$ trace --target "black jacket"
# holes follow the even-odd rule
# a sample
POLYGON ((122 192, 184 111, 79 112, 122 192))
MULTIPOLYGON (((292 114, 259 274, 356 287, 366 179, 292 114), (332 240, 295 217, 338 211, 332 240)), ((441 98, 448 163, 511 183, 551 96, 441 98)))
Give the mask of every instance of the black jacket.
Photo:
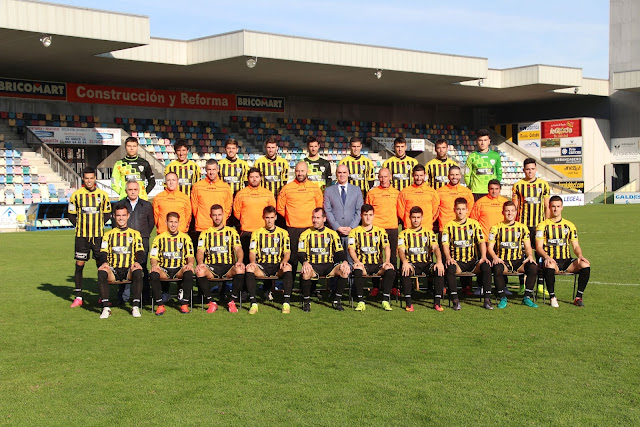
POLYGON ((127 206, 130 213, 130 217, 128 221, 128 227, 129 227, 140 232, 143 238, 149 238, 152 231, 155 225, 154 219, 153 208, 151 203, 140 198, 139 198, 134 210, 132 210, 130 199, 126 198, 121 201, 127 206))

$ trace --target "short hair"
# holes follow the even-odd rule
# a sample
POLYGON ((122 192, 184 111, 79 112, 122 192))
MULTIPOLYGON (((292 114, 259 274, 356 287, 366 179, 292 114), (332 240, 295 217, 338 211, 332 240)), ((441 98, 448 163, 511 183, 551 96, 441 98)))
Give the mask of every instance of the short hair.
POLYGON ((370 211, 374 211, 374 209, 372 205, 368 204, 363 204, 361 208, 361 214, 363 214, 370 211))
POLYGON ((456 170, 454 169, 461 170, 461 168, 460 167, 456 165, 453 165, 449 167, 448 172, 452 171, 450 170, 456 170))
POLYGON ((174 144, 174 151, 181 147, 183 147, 187 148, 187 150, 189 149, 187 141, 184 139, 178 139, 174 144))
POLYGON ((506 201, 503 205, 503 212, 506 207, 513 206, 515 209, 515 203, 512 201, 506 201))
POLYGON ((523 167, 525 167, 529 164, 532 164, 537 165, 536 160, 532 158, 526 158, 523 163, 523 167))
POLYGON ((129 211, 129 210, 127 206, 123 202, 119 202, 115 204, 113 211, 115 212, 121 210, 127 210, 128 213, 129 211))
POLYGON ((225 148, 230 145, 236 145, 234 146, 238 147, 238 143, 234 138, 230 138, 225 141, 225 148))
POLYGON ((172 211, 172 212, 167 213, 166 217, 166 221, 168 221, 171 217, 175 218, 179 220, 180 218, 180 217, 179 213, 175 212, 172 211))
POLYGON ((128 136, 125 141, 125 145, 129 142, 136 142, 134 143, 139 144, 139 142, 137 138, 132 136, 128 136))
POLYGON ((403 143, 406 144, 406 139, 403 137, 396 137, 394 141, 394 146, 399 143, 403 143))
POLYGON ((318 142, 316 138, 313 136, 309 136, 306 141, 307 145, 312 142, 318 142))
POLYGON ((220 210, 224 211, 223 207, 219 204, 213 204, 210 209, 210 213, 211 213, 215 210, 220 210))
POLYGON ((268 214, 272 214, 270 213, 276 214, 276 208, 270 205, 267 205, 263 210, 263 217, 268 214))
POLYGON ((441 145, 443 144, 448 145, 448 143, 445 139, 441 138, 440 138, 435 141, 435 146, 441 145))
POLYGON ((210 159, 206 161, 205 167, 206 169, 206 166, 213 165, 218 165, 218 161, 215 159, 210 159))
POLYGON ((488 186, 487 188, 491 185, 498 185, 501 189, 501 184, 499 180, 495 179, 493 179, 488 182, 488 186))
POLYGON ((420 164, 417 164, 412 170, 412 175, 416 172, 423 171, 421 172, 426 172, 426 170, 424 166, 420 164))
POLYGON ((563 200, 560 196, 556 195, 555 195, 550 198, 549 203, 556 201, 560 201, 562 205, 563 204, 563 200))
POLYGON ((276 137, 273 135, 271 135, 265 140, 264 145, 266 146, 268 144, 272 143, 277 144, 276 137))
POLYGON ((96 174, 96 170, 94 167, 90 166, 86 166, 82 171, 82 176, 84 176, 86 174, 96 174))
POLYGON ((177 179, 178 176, 176 172, 171 171, 169 172, 165 175, 165 180, 167 176, 171 175, 175 175, 177 179))
POLYGON ((454 207, 458 205, 462 204, 466 206, 468 205, 468 203, 466 199, 462 197, 458 197, 460 198, 456 198, 454 202, 454 207))
POLYGON ((252 167, 248 170, 247 175, 248 176, 253 173, 258 173, 260 177, 261 176, 262 176, 261 170, 256 167, 252 167))
POLYGON ((355 142, 362 142, 360 137, 355 136, 350 138, 350 145, 355 142))
POLYGON ((126 190, 127 185, 131 183, 138 185, 139 188, 139 184, 137 180, 133 179, 130 179, 126 181, 125 188, 126 190))
POLYGON ((323 207, 318 207, 314 209, 312 213, 315 214, 315 213, 320 212, 322 213, 322 216, 326 218, 326 212, 323 207))
POLYGON ((486 129, 479 129, 477 132, 476 136, 476 140, 480 138, 485 136, 490 137, 490 134, 488 130, 486 129))
POLYGON ((423 211, 421 207, 417 206, 413 206, 410 210, 409 212, 410 216, 413 214, 418 213, 421 215, 423 215, 423 211))

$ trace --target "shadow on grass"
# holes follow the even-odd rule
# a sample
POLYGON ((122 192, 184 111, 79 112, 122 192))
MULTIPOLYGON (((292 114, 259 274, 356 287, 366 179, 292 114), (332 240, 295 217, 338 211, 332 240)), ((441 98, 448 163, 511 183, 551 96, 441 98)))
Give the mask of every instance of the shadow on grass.
MULTIPOLYGON (((98 307, 97 282, 95 279, 84 279, 83 296, 83 300, 84 304, 82 306, 83 309, 95 312, 99 311, 98 307)), ((75 297, 73 290, 75 286, 63 285, 56 285, 49 283, 41 283, 38 288, 39 290, 51 293, 65 301, 71 303, 75 297)), ((70 275, 66 282, 74 283, 74 277, 70 275)))

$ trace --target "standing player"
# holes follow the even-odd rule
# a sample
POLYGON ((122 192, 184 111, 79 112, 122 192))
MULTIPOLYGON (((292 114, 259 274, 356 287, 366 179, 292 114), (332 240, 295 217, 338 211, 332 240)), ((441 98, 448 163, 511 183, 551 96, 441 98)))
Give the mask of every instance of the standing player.
POLYGON ((504 293, 505 285, 504 272, 510 272, 525 273, 527 277, 525 295, 522 304, 532 307, 538 307, 532 300, 533 288, 536 282, 538 270, 530 241, 528 228, 521 223, 516 221, 516 209, 513 202, 508 201, 503 204, 504 220, 492 227, 489 234, 487 252, 492 261, 496 289, 500 300, 497 308, 501 309, 507 307, 507 298, 504 293), (526 257, 523 256, 523 246, 526 257))
POLYGON ((153 198, 153 205, 154 218, 157 230, 157 234, 161 234, 167 230, 165 218, 169 212, 176 212, 180 214, 181 221, 179 228, 181 232, 188 232, 192 216, 191 202, 189 197, 184 193, 178 190, 179 184, 178 175, 174 172, 169 172, 165 177, 165 189, 153 198))
POLYGON ((443 230, 444 225, 455 219, 454 204, 455 200, 461 197, 467 200, 467 208, 471 210, 474 205, 474 199, 473 195, 469 189, 461 185, 460 182, 462 177, 460 168, 456 165, 452 165, 449 169, 447 177, 448 182, 436 190, 440 200, 438 215, 439 227, 439 231, 443 230))
POLYGON ((346 165, 349 171, 349 178, 348 182, 360 188, 364 198, 369 190, 373 185, 374 181, 374 166, 371 160, 361 155, 362 143, 360 137, 352 137, 350 140, 350 154, 343 158, 339 163, 339 165, 346 165))
POLYGON ((201 179, 201 169, 196 162, 188 159, 189 148, 187 142, 183 139, 178 139, 174 145, 174 149, 177 159, 170 162, 165 168, 164 172, 165 178, 168 173, 175 173, 178 178, 178 190, 190 197, 191 191, 193 185, 201 179))
POLYGON ((398 241, 398 255, 402 264, 401 270, 403 291, 406 303, 406 311, 414 312, 411 297, 411 277, 415 275, 430 274, 434 276, 435 290, 434 309, 439 312, 443 311, 441 302, 444 286, 444 267, 438 241, 438 236, 431 229, 422 227, 423 210, 418 206, 413 206, 410 211, 411 228, 405 229, 401 232, 398 241), (433 262, 434 253, 437 261, 433 262))
MULTIPOLYGON (((411 184, 412 174, 413 169, 419 162, 414 158, 407 156, 406 152, 407 146, 405 138, 401 137, 397 137, 394 141, 394 149, 395 155, 388 159, 383 163, 382 167, 389 169, 391 176, 391 185, 400 192, 411 184)), ((393 241, 393 237, 389 236, 391 241, 393 241)), ((381 213, 376 208, 376 212, 381 213)))
POLYGON ((83 187, 75 191, 70 198, 68 208, 69 218, 75 227, 75 268, 74 279, 75 287, 74 292, 76 297, 70 307, 77 307, 83 304, 82 292, 83 284, 83 271, 85 263, 92 253, 98 267, 102 240, 104 232, 104 224, 111 218, 111 205, 107 193, 96 187, 96 170, 91 167, 87 167, 82 171, 83 187))
POLYGON ((233 193, 231 187, 218 176, 219 169, 217 160, 211 159, 207 161, 205 166, 206 174, 205 178, 193 185, 191 196, 191 203, 193 215, 196 221, 195 230, 199 233, 211 227, 212 223, 210 211, 211 205, 218 204, 223 207, 225 214, 224 222, 225 224, 231 213, 233 201, 233 193))
POLYGON ((226 157, 222 159, 218 162, 220 178, 231 187, 234 197, 240 190, 244 188, 247 180, 247 175, 249 168, 247 162, 237 157, 238 149, 238 142, 234 139, 231 138, 226 140, 225 147, 226 157))
POLYGON ((117 193, 120 199, 126 198, 126 183, 133 180, 137 181, 139 185, 139 197, 144 200, 148 200, 148 195, 156 185, 153 171, 148 161, 138 156, 138 151, 139 143, 137 137, 128 137, 125 141, 126 156, 115 163, 112 174, 111 184, 113 191, 117 193))
POLYGON ((302 264, 301 279, 301 286, 303 294, 303 310, 307 313, 310 309, 311 279, 323 276, 329 277, 338 276, 336 290, 332 296, 334 309, 341 311, 345 310, 341 304, 341 299, 351 269, 347 261, 347 257, 339 236, 335 231, 325 227, 326 215, 323 208, 319 207, 313 210, 312 219, 313 226, 309 228, 300 236, 298 252, 302 264))
POLYGON ((281 189, 288 182, 289 166, 287 161, 281 157, 277 157, 278 147, 275 137, 271 136, 264 144, 266 155, 256 160, 254 166, 260 170, 263 182, 262 185, 270 191, 271 191, 276 199, 281 189))
POLYGON ((308 167, 308 179, 319 186, 324 193, 325 188, 331 185, 332 181, 331 176, 331 164, 326 159, 319 157, 319 143, 315 137, 309 136, 307 140, 307 145, 308 155, 303 161, 307 163, 308 167))
POLYGON ((390 300, 390 294, 395 277, 395 268, 390 262, 390 247, 388 237, 384 229, 373 225, 374 211, 372 205, 364 204, 361 209, 362 224, 351 231, 348 237, 348 250, 353 262, 353 272, 358 301, 355 311, 364 311, 366 307, 364 300, 364 280, 363 275, 373 275, 382 276, 384 298, 382 305, 385 311, 391 311, 390 300))
POLYGON ((489 181, 495 179, 500 183, 502 178, 502 170, 500 154, 496 151, 490 150, 490 142, 489 132, 485 129, 480 129, 477 133, 477 137, 476 142, 477 146, 477 150, 469 155, 466 162, 465 182, 472 192, 476 200, 486 195, 487 188, 489 181))
MULTIPOLYGON (((224 221, 226 217, 223 207, 217 203, 210 207, 210 214, 212 221, 212 226, 200 234, 197 247, 196 258, 197 263, 196 272, 198 288, 208 302, 207 313, 214 313, 218 307, 212 299, 208 286, 209 280, 221 278, 232 279, 232 300, 227 304, 230 313, 238 313, 236 304, 244 283, 245 266, 242 261, 244 256, 237 231, 232 227, 226 226, 224 221)), ((220 295, 224 286, 220 285, 220 295)))
POLYGON ((423 208, 431 218, 426 220, 433 223, 437 218, 440 201, 437 192, 426 184, 425 179, 425 168, 421 165, 416 165, 413 170, 413 184, 401 191, 398 197, 397 208, 397 216, 403 220, 404 228, 410 228, 410 209, 414 206, 419 206, 423 208))
POLYGON ((447 285, 454 304, 454 310, 460 310, 461 308, 457 292, 456 275, 465 272, 472 272, 479 275, 479 279, 484 290, 484 308, 493 309, 490 299, 491 285, 491 271, 490 264, 486 256, 486 249, 485 236, 480 225, 477 221, 467 217, 467 200, 459 197, 455 202, 454 210, 457 218, 444 226, 441 239, 445 258, 447 285))
POLYGON ((98 288, 100 300, 103 308, 100 318, 105 319, 111 316, 109 297, 109 284, 118 281, 131 280, 131 290, 133 294, 132 303, 132 316, 137 318, 141 316, 140 310, 143 275, 141 264, 145 255, 141 237, 139 232, 128 227, 129 211, 123 203, 119 203, 114 207, 115 227, 106 233, 101 243, 100 256, 100 266, 98 270, 98 288))
POLYGON ((289 237, 287 231, 275 225, 276 219, 276 209, 271 206, 266 206, 263 211, 264 226, 252 233, 250 248, 250 264, 246 266, 246 284, 251 304, 249 314, 255 314, 259 311, 256 299, 256 279, 271 276, 276 276, 283 279, 284 293, 284 302, 282 310, 284 314, 290 313, 290 300, 293 282, 292 269, 288 261, 291 253, 289 237))
POLYGON ((573 223, 562 218, 563 202, 560 196, 552 196, 549 201, 550 211, 550 217, 539 224, 536 231, 536 249, 543 259, 545 281, 551 298, 551 306, 557 309, 558 303, 555 293, 555 274, 559 272, 578 273, 578 289, 573 304, 583 308, 583 295, 590 277, 590 262, 582 254, 582 250, 578 242, 577 229, 573 223), (570 244, 577 258, 571 258, 570 244))
POLYGON ((442 139, 437 139, 435 142, 436 157, 428 162, 426 165, 428 185, 436 190, 448 183, 448 171, 450 167, 457 166, 456 162, 448 157, 448 144, 446 140, 442 139))
POLYGON ((154 301, 158 305, 155 314, 160 315, 166 313, 161 288, 161 280, 174 279, 181 279, 182 294, 180 312, 189 313, 190 296, 193 286, 194 270, 193 266, 194 260, 194 249, 190 237, 185 233, 179 231, 180 215, 175 212, 169 212, 166 217, 167 231, 156 236, 152 244, 150 254, 151 270, 150 277, 154 301))

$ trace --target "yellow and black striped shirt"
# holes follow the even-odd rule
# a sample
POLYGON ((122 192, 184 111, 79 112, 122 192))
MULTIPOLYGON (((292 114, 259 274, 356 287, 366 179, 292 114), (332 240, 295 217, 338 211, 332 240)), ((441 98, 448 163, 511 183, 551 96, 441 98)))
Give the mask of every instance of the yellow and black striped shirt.
POLYGON ((488 242, 495 242, 494 251, 498 257, 505 261, 515 261, 523 258, 523 253, 524 241, 530 241, 530 233, 528 228, 523 224, 516 221, 510 225, 503 221, 491 227, 488 238, 488 242))
POLYGON ((536 178, 534 181, 530 182, 523 179, 514 184, 512 191, 512 199, 518 199, 518 211, 517 215, 518 221, 529 227, 536 227, 539 223, 545 219, 545 198, 550 197, 550 188, 548 183, 544 179, 536 178))
POLYGON ((76 222, 75 233, 76 237, 94 238, 103 236, 104 230, 105 214, 111 213, 111 205, 108 194, 102 190, 96 188, 92 191, 87 190, 84 186, 74 192, 69 199, 68 213, 76 215, 76 222))
POLYGON ((239 191, 244 188, 248 178, 247 175, 249 168, 248 164, 244 160, 237 158, 232 161, 226 157, 218 162, 219 168, 219 177, 231 187, 234 196, 239 191))
POLYGON ((359 260, 364 264, 374 264, 372 265, 382 264, 385 260, 385 248, 389 246, 389 240, 387 232, 383 229, 374 225, 371 230, 367 231, 363 226, 358 226, 350 231, 348 238, 348 247, 354 249, 359 260))
POLYGON ((234 248, 241 246, 239 236, 235 228, 226 226, 219 229, 212 227, 202 232, 199 237, 197 250, 204 250, 204 264, 222 264, 229 265, 239 261, 235 259, 235 253, 234 248))
POLYGON ((250 243, 250 251, 256 255, 256 264, 280 264, 285 254, 291 251, 289 235, 287 231, 277 226, 274 230, 268 230, 263 227, 252 233, 250 243))
POLYGON ((165 177, 170 172, 176 173, 178 177, 178 190, 190 197, 191 193, 192 185, 199 181, 201 178, 202 174, 200 166, 192 160, 188 160, 184 164, 177 160, 172 160, 165 168, 164 173, 165 177))
POLYGON ((403 249, 407 260, 410 263, 428 263, 433 262, 432 249, 431 249, 433 245, 438 245, 438 236, 432 231, 428 229, 420 227, 419 229, 406 229, 401 232, 398 238, 398 250, 403 249))
POLYGON ((115 228, 105 233, 103 238, 100 251, 107 254, 107 262, 111 267, 118 268, 130 268, 136 260, 136 253, 144 251, 141 236, 139 232, 130 228, 121 229, 115 228))
POLYGON ((542 240, 544 249, 547 254, 554 259, 558 260, 570 259, 571 255, 570 242, 578 239, 577 229, 573 223, 564 219, 556 222, 551 219, 546 219, 538 224, 536 231, 536 240, 542 240))
POLYGON ((447 157, 446 161, 435 158, 429 161, 425 166, 427 174, 426 178, 428 185, 437 190, 445 185, 449 182, 448 177, 448 171, 451 166, 457 166, 457 163, 451 159, 447 157))
POLYGON ((298 252, 306 254, 306 259, 310 264, 335 263, 335 254, 345 250, 342 246, 341 239, 335 231, 325 227, 318 231, 312 227, 304 231, 299 238, 298 252))
POLYGON ((262 186, 271 191, 276 199, 282 187, 287 184, 289 172, 289 163, 283 158, 276 156, 276 158, 272 160, 265 156, 264 156, 255 161, 254 167, 258 168, 262 175, 262 186))
POLYGON ((388 159, 383 163, 382 167, 390 169, 391 175, 391 185, 398 190, 400 191, 412 184, 412 173, 413 167, 417 165, 418 161, 414 158, 405 155, 405 157, 401 159, 396 156, 394 156, 388 159))
POLYGON ((186 233, 179 232, 173 236, 168 230, 155 237, 150 250, 150 258, 157 260, 159 266, 163 268, 181 268, 187 264, 187 260, 194 257, 194 250, 192 240, 186 233))
POLYGON ((357 159, 351 155, 348 155, 339 162, 339 165, 346 165, 349 172, 348 182, 360 188, 364 196, 369 191, 373 184, 375 179, 374 172, 374 166, 372 161, 361 154, 357 159))
POLYGON ((449 245, 450 254, 453 259, 459 262, 468 262, 477 258, 477 245, 485 241, 485 237, 479 222, 468 217, 462 224, 454 220, 451 221, 444 226, 441 239, 443 245, 449 245))

